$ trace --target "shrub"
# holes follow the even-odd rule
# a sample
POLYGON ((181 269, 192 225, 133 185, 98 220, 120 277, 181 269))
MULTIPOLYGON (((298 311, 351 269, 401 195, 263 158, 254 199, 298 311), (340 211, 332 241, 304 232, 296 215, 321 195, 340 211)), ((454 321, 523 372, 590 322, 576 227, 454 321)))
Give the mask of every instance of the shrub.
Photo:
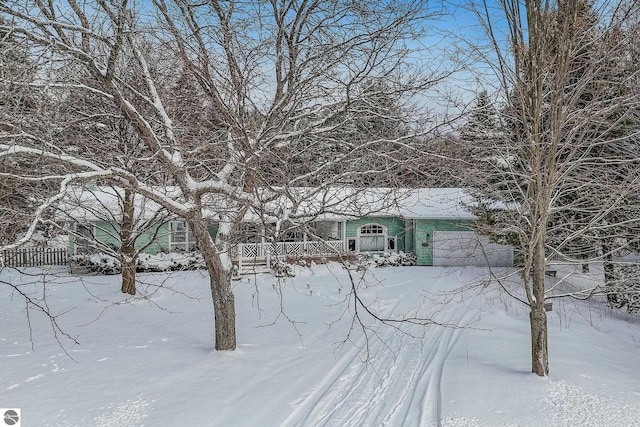
POLYGON ((294 266, 283 259, 279 259, 275 261, 272 261, 271 265, 271 269, 273 270, 276 277, 295 277, 294 266))
POLYGON ((372 259, 375 263, 376 267, 397 266, 415 266, 417 262, 416 254, 412 253, 396 252, 398 253, 385 253, 381 255, 374 255, 372 259))
POLYGON ((613 279, 606 286, 607 298, 611 307, 618 308, 626 307, 629 313, 636 313, 640 312, 640 265, 615 265, 613 268, 613 279))
MULTIPOLYGON (((136 270, 139 272, 161 272, 185 270, 193 270, 205 268, 204 260, 201 254, 197 252, 183 252, 179 253, 160 253, 155 255, 145 254, 141 254, 137 261, 137 266, 136 270)), ((73 266, 72 271, 75 269, 87 273, 111 275, 120 274, 121 270, 121 264, 119 260, 113 256, 101 253, 86 255, 76 255, 71 257, 70 262, 73 266)))

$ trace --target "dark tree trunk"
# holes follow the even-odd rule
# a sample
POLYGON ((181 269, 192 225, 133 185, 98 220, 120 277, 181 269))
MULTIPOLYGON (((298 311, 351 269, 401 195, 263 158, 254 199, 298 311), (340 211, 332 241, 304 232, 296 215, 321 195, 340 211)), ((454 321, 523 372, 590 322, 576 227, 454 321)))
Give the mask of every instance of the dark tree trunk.
POLYGON ((532 372, 540 376, 546 376, 549 374, 547 322, 547 316, 544 305, 545 301, 545 262, 544 239, 540 238, 534 250, 532 286, 533 301, 530 302, 531 355, 532 361, 532 372))
POLYGON ((532 372, 540 376, 546 376, 549 374, 548 359, 548 350, 547 345, 548 341, 547 330, 547 315, 544 307, 544 303, 540 304, 536 303, 531 307, 530 318, 531 342, 532 372))
POLYGON ((123 262, 121 276, 122 274, 122 281, 121 292, 126 294, 135 295, 136 293, 136 284, 135 286, 136 278, 136 262, 128 262, 124 264, 123 262))
POLYGON ((135 242, 133 238, 134 218, 135 213, 134 194, 129 190, 125 190, 123 200, 123 216, 120 233, 121 245, 120 249, 122 269, 121 275, 122 279, 121 292, 127 294, 136 295, 136 271, 137 261, 135 257, 135 242))
POLYGON ((617 284, 615 276, 615 267, 613 261, 613 255, 611 249, 611 245, 608 244, 607 239, 603 239, 602 247, 604 262, 603 261, 604 269, 604 279, 607 299, 612 307, 621 307, 622 305, 615 290, 617 284))
POLYGON ((214 306, 215 324, 215 346, 216 350, 235 350, 236 346, 235 317, 235 308, 234 295, 231 289, 231 276, 230 272, 223 272, 215 278, 211 278, 210 283, 214 306))
POLYGON ((227 257, 227 253, 220 254, 217 250, 207 228, 203 217, 189 219, 189 224, 192 229, 200 251, 204 258, 210 278, 210 286, 213 303, 215 323, 215 350, 236 350, 235 310, 234 295, 231 288, 231 265, 230 260, 223 260, 222 256, 227 257), (225 268, 228 263, 229 268, 225 268))

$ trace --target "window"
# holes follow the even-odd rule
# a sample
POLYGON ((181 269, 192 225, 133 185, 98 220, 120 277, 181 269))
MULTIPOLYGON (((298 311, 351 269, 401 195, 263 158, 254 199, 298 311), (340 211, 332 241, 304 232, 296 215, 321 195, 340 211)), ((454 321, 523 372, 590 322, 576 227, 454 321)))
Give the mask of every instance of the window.
POLYGON ((291 230, 284 232, 281 241, 286 242, 300 242, 304 241, 304 233, 300 230, 291 230))
POLYGON ((235 243, 260 243, 262 240, 260 229, 257 223, 240 223, 235 232, 235 243))
POLYGON ((95 241, 95 231, 93 225, 87 225, 75 223, 75 254, 88 254, 92 252, 94 248, 93 244, 91 243, 95 241))
POLYGON ((365 235, 384 234, 384 227, 380 225, 376 224, 367 224, 369 225, 365 225, 360 228, 360 235, 365 235))
POLYGON ((317 221, 312 224, 313 228, 313 233, 323 240, 342 240, 340 223, 336 221, 317 221))
POLYGON ((387 248, 387 237, 386 228, 378 224, 367 224, 360 227, 359 232, 359 252, 384 252, 387 248))
POLYGON ((388 242, 387 249, 390 251, 395 251, 396 247, 396 238, 394 237, 390 237, 388 238, 388 242))
POLYGON ((170 232, 169 241, 170 251, 174 252, 177 251, 191 251, 196 249, 196 243, 192 232, 185 221, 170 221, 170 232))

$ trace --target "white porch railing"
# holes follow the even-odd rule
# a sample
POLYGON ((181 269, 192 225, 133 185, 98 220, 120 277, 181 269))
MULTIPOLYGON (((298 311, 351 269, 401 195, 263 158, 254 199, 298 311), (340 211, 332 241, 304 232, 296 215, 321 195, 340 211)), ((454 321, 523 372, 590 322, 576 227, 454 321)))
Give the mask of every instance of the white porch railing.
POLYGON ((317 241, 295 242, 259 243, 241 243, 237 245, 231 253, 232 259, 242 263, 242 261, 255 260, 266 261, 268 266, 273 258, 300 257, 309 256, 313 257, 320 256, 335 256, 344 252, 345 249, 344 242, 340 240, 334 241, 317 241))

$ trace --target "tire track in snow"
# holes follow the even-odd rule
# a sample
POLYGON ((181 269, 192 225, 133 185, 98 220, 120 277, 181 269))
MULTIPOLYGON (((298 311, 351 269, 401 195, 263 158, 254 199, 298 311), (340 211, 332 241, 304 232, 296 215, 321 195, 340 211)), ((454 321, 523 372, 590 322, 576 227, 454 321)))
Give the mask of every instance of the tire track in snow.
MULTIPOLYGON (((362 362, 358 355, 366 342, 366 337, 362 337, 359 341, 352 346, 337 362, 320 383, 316 389, 301 401, 296 403, 297 407, 284 422, 282 426, 303 426, 301 427, 330 425, 325 423, 331 420, 333 415, 348 402, 346 396, 353 393, 354 389, 366 379, 367 375, 362 375, 369 365, 362 362), (346 383, 346 387, 340 386, 346 383)), ((377 341, 370 349, 370 354, 374 354, 373 347, 377 350, 381 342, 377 341)), ((391 311, 396 310, 401 301, 397 300, 391 311)))
MULTIPOLYGON (((405 394, 397 401, 396 410, 391 412, 385 417, 383 425, 394 426, 400 425, 405 426, 439 426, 441 418, 441 384, 444 367, 447 358, 462 334, 463 328, 447 328, 441 327, 434 330, 427 339, 420 342, 420 362, 418 368, 411 372, 410 380, 406 386, 405 394)), ((466 311, 462 313, 458 312, 457 325, 464 326, 470 323, 478 315, 476 310, 466 311)), ((392 389, 390 395, 397 395, 392 389)))
POLYGON ((344 401, 340 384, 351 380, 356 373, 354 371, 357 366, 353 366, 354 362, 362 364, 357 357, 364 339, 357 344, 353 346, 336 364, 327 374, 324 379, 319 385, 314 392, 310 393, 284 422, 282 426, 299 426, 320 425, 318 419, 318 413, 330 415, 334 411, 342 405, 344 401))
MULTIPOLYGON (((357 358, 360 346, 356 346, 343 356, 315 391, 308 396, 285 421, 284 426, 359 426, 363 425, 410 426, 439 426, 441 418, 441 384, 444 365, 448 356, 460 337, 463 329, 457 328, 433 327, 422 340, 400 335, 392 328, 383 338, 384 342, 376 341, 371 347, 372 361, 366 365, 357 358), (384 347, 385 343, 391 348, 399 349, 395 353, 384 347)), ((477 317, 477 310, 458 309, 451 320, 462 327, 477 317)))

